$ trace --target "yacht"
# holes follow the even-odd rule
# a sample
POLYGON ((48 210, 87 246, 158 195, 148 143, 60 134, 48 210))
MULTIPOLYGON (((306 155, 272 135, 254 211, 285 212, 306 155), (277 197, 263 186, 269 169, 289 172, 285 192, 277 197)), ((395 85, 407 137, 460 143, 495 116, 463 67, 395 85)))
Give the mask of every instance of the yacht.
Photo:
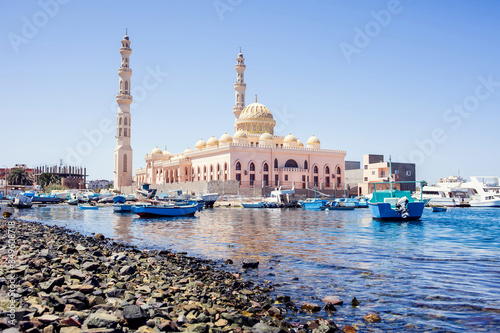
POLYGON ((455 176, 451 176, 447 178, 441 178, 439 182, 436 185, 424 186, 422 190, 422 198, 425 200, 429 200, 429 205, 431 206, 466 207, 470 205, 472 190, 462 187, 465 182, 463 178, 455 176))
POLYGON ((470 207, 500 207, 500 178, 493 176, 471 176, 471 181, 463 184, 462 187, 471 190, 471 196, 470 207))

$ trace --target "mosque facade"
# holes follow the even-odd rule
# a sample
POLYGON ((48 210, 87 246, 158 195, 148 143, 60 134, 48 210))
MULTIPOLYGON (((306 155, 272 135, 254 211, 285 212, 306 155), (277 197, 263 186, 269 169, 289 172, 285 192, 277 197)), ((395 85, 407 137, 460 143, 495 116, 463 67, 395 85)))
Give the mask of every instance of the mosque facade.
POLYGON ((145 183, 153 185, 176 183, 221 181, 234 180, 238 181, 240 188, 263 187, 275 187, 279 186, 301 188, 341 189, 344 183, 345 160, 346 152, 342 150, 322 149, 319 138, 313 135, 304 143, 292 134, 284 136, 275 134, 274 129, 276 122, 270 110, 264 105, 257 102, 257 96, 254 103, 246 105, 245 98, 246 85, 243 80, 246 67, 241 50, 236 59, 237 79, 235 85, 235 105, 232 110, 235 117, 233 135, 225 133, 218 137, 212 136, 206 140, 200 139, 194 146, 193 150, 189 148, 178 154, 172 154, 157 147, 145 156, 145 167, 135 170, 136 181, 139 185, 145 183))

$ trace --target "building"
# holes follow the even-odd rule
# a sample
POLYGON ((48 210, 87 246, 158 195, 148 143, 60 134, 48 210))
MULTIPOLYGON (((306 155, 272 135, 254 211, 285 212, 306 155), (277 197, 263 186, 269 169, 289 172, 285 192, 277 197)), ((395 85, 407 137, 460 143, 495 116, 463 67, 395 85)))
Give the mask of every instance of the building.
POLYGON ((42 173, 48 173, 56 175, 60 177, 61 181, 61 185, 70 189, 84 189, 86 186, 86 178, 87 176, 85 167, 77 166, 65 165, 59 164, 61 165, 44 165, 35 167, 33 173, 34 181, 37 185, 39 182, 39 178, 42 173))
POLYGON ((88 182, 88 186, 87 188, 92 190, 97 189, 103 189, 109 186, 109 185, 113 185, 113 181, 107 180, 92 180, 88 182))
POLYGON ((285 136, 273 133, 276 122, 270 110, 264 105, 258 102, 256 95, 254 103, 246 105, 244 75, 246 68, 241 50, 236 59, 237 80, 234 86, 235 90, 234 123, 233 135, 226 133, 219 136, 211 136, 206 141, 201 139, 195 143, 194 149, 186 148, 182 153, 172 154, 157 147, 145 156, 145 167, 136 170, 136 179, 138 183, 147 183, 165 188, 165 184, 176 184, 218 182, 228 182, 235 185, 240 189, 284 186, 299 189, 320 189, 324 192, 344 189, 344 160, 346 152, 342 150, 322 149, 320 139, 314 135, 307 139, 305 144, 291 133, 285 136))
POLYGON ((116 98, 118 105, 117 123, 116 142, 116 146, 114 152, 114 188, 128 193, 131 192, 133 173, 131 139, 131 122, 130 105, 132 102, 132 97, 130 93, 131 89, 131 79, 132 71, 129 67, 129 59, 131 52, 129 36, 126 33, 121 42, 120 52, 121 56, 121 66, 118 70, 119 78, 119 92, 116 98))
MULTIPOLYGON (((390 163, 385 161, 383 155, 367 154, 363 156, 363 165, 362 169, 351 168, 348 171, 346 167, 346 181, 350 189, 356 188, 355 195, 365 195, 373 192, 373 183, 388 182, 391 180, 390 167, 390 163), (361 182, 360 177, 362 177, 361 182)), ((416 168, 414 163, 406 163, 392 162, 392 180, 396 182, 410 181, 414 182, 416 179, 416 168)), ((416 191, 416 183, 408 183, 406 184, 397 184, 393 187, 402 190, 416 191)), ((390 187, 388 184, 382 185, 376 185, 377 190, 387 189, 390 187)), ((357 165, 349 163, 349 166, 354 167, 357 165)), ((350 194, 354 195, 351 190, 350 194)))

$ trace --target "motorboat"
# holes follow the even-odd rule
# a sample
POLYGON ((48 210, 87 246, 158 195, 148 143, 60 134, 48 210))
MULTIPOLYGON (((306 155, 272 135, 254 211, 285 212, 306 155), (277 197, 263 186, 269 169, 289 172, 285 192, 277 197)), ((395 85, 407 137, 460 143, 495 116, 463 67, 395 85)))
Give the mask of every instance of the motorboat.
POLYGON ((138 201, 145 200, 149 200, 154 198, 156 194, 157 190, 155 189, 150 189, 149 186, 151 184, 144 184, 143 183, 142 188, 136 190, 136 199, 140 200, 138 201))
POLYGON ((153 205, 134 205, 132 208, 132 212, 142 217, 149 217, 147 216, 156 217, 162 216, 165 217, 173 217, 190 216, 194 216, 198 208, 198 202, 191 202, 190 204, 184 205, 171 204, 153 205))
POLYGON ((264 208, 264 202, 262 201, 258 201, 260 202, 242 202, 241 205, 245 208, 264 208))
POLYGON ((465 181, 463 178, 455 176, 451 176, 447 178, 441 178, 439 182, 435 185, 423 186, 421 195, 424 200, 429 200, 429 206, 435 206, 460 207, 467 207, 470 205, 472 190, 464 187, 465 181))
MULTIPOLYGON (((368 203, 372 218, 378 220, 389 220, 400 221, 417 220, 421 218, 424 208, 428 201, 422 198, 418 199, 413 198, 410 191, 403 191, 395 189, 393 185, 409 183, 418 183, 414 181, 405 181, 395 182, 392 180, 388 182, 373 182, 374 189, 372 196, 368 203), (377 190, 375 185, 390 185, 390 190, 377 190)), ((391 159, 389 157, 390 175, 392 175, 392 164, 391 159)), ((424 181, 421 181, 421 188, 424 181)))
POLYGON ((98 210, 99 207, 96 205, 83 204, 79 204, 78 207, 81 210, 98 210))
POLYGON ((324 199, 313 198, 309 198, 305 200, 300 200, 299 203, 302 208, 306 210, 323 210, 327 208, 328 206, 328 201, 324 199))
POLYGON ((432 211, 435 212, 446 212, 447 210, 447 208, 446 207, 432 206, 432 211))
POLYGON ((208 193, 206 194, 201 194, 201 200, 203 200, 206 208, 213 208, 214 206, 214 204, 219 198, 220 197, 218 193, 208 193))
POLYGON ((32 197, 24 195, 25 194, 17 194, 13 201, 12 206, 17 208, 20 209, 27 208, 31 208, 32 206, 32 197))
POLYGON ((471 190, 471 199, 469 203, 471 207, 500 207, 500 181, 499 177, 491 176, 471 176, 471 181, 463 184, 462 187, 466 188, 471 190))
POLYGON ((120 213, 127 212, 132 212, 132 209, 133 205, 124 203, 115 203, 117 204, 113 204, 113 211, 116 212, 120 213))
POLYGON ((61 199, 57 196, 50 194, 37 194, 33 191, 28 191, 30 192, 25 192, 24 195, 32 198, 32 203, 39 203, 43 204, 50 203, 59 203, 61 199))
POLYGON ((119 203, 123 203, 122 204, 126 202, 126 197, 123 195, 117 195, 113 197, 113 201, 115 204, 119 203))

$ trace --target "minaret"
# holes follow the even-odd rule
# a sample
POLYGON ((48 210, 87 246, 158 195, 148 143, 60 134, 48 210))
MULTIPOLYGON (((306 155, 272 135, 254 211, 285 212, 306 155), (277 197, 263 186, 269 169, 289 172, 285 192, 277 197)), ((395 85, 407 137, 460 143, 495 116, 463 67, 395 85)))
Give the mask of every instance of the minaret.
POLYGON ((121 66, 118 70, 119 78, 119 94, 115 97, 118 104, 116 143, 114 154, 114 188, 118 190, 125 186, 132 186, 132 181, 133 168, 132 161, 132 149, 130 144, 131 130, 131 124, 130 105, 132 102, 132 96, 130 95, 132 70, 129 67, 129 59, 131 52, 129 37, 126 33, 121 42, 120 53, 122 57, 121 66))
MULTIPOLYGON (((245 106, 245 95, 246 85, 244 82, 244 73, 246 66, 244 63, 245 58, 244 58, 240 47, 240 52, 237 58, 236 57, 237 63, 235 66, 237 73, 237 80, 234 85, 235 89, 235 105, 233 108, 233 112, 237 121, 241 113, 245 106)), ((236 127, 235 130, 236 132, 236 127)))

